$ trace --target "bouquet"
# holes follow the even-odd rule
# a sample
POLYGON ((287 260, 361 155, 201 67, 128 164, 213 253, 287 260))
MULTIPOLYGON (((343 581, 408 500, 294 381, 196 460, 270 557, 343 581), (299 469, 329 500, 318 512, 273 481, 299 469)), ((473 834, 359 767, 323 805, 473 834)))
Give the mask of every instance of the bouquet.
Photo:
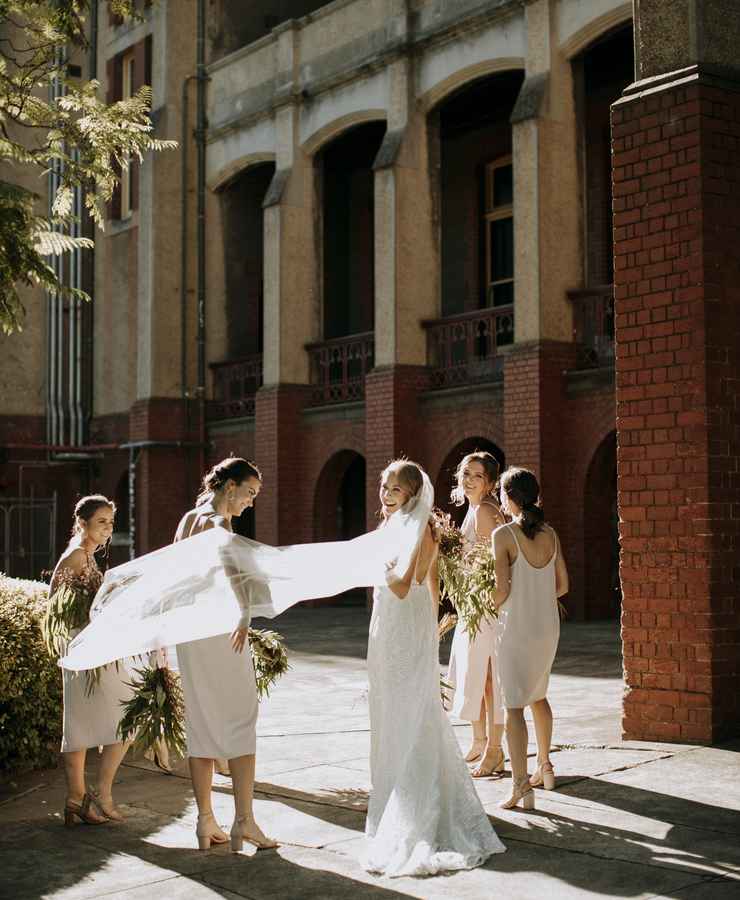
POLYGON ((273 631, 249 628, 248 636, 254 664, 258 698, 262 699, 269 695, 269 689, 289 668, 287 653, 283 644, 281 635, 273 631))
POLYGON ((450 600, 470 637, 474 638, 480 630, 482 620, 498 616, 492 606, 492 596, 495 585, 495 565, 492 550, 487 542, 478 543, 466 550, 463 537, 458 528, 453 524, 450 515, 437 510, 435 515, 437 532, 440 541, 439 568, 445 594, 450 600))
MULTIPOLYGON (((131 685, 133 693, 130 699, 123 704, 123 715, 119 724, 118 733, 123 741, 132 741, 136 751, 153 754, 156 763, 165 746, 173 755, 182 756, 186 754, 183 695, 179 675, 164 666, 154 664, 135 670, 136 678, 131 685)), ((269 694, 269 689, 289 667, 287 655, 281 636, 277 632, 248 628, 248 638, 254 664, 258 698, 262 699, 269 694)))

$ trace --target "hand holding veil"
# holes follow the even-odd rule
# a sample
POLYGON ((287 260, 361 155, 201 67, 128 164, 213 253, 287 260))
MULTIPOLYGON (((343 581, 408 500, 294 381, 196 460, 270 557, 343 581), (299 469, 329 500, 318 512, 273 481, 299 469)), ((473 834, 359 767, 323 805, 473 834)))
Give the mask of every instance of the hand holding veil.
POLYGON ((336 595, 350 589, 384 584, 388 563, 394 563, 400 571, 407 571, 428 523, 434 496, 430 480, 424 473, 422 490, 381 528, 350 541, 272 547, 241 537, 221 528, 213 528, 109 570, 92 604, 90 624, 73 640, 61 666, 73 670, 94 668, 123 657, 139 655, 168 646, 227 633, 248 623, 250 616, 272 618, 300 601, 336 595))

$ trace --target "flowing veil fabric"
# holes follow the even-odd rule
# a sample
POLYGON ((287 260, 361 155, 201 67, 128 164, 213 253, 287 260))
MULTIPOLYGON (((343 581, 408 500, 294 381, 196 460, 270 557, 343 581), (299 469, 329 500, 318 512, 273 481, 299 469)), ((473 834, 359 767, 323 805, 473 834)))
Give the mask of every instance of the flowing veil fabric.
POLYGON ((67 656, 59 662, 65 669, 78 670, 94 668, 124 657, 141 655, 164 647, 231 632, 242 619, 245 608, 252 616, 272 618, 300 601, 331 596, 353 588, 384 585, 388 565, 395 565, 399 572, 406 572, 426 526, 433 503, 433 487, 425 474, 422 490, 380 529, 350 541, 271 547, 234 534, 222 528, 211 529, 109 570, 92 604, 89 624, 70 644, 67 656))

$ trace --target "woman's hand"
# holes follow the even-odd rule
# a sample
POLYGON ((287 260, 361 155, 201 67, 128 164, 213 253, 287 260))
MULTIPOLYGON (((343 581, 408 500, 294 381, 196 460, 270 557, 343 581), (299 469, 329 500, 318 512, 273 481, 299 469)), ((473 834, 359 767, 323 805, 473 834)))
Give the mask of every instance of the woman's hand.
POLYGON ((246 643, 248 631, 247 627, 241 627, 236 629, 231 635, 231 643, 233 651, 240 654, 242 653, 246 643))

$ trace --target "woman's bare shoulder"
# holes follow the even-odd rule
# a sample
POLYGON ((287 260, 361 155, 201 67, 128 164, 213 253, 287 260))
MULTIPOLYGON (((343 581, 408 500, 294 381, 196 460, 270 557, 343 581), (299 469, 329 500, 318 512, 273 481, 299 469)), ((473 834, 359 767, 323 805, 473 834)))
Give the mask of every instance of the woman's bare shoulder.
POLYGON ((497 505, 491 501, 484 501, 479 507, 477 513, 477 522, 478 530, 486 529, 492 531, 497 527, 505 523, 503 515, 497 505))
POLYGON ((84 550, 80 547, 75 547, 62 554, 57 564, 57 571, 68 570, 78 574, 84 571, 88 564, 88 556, 84 550))

